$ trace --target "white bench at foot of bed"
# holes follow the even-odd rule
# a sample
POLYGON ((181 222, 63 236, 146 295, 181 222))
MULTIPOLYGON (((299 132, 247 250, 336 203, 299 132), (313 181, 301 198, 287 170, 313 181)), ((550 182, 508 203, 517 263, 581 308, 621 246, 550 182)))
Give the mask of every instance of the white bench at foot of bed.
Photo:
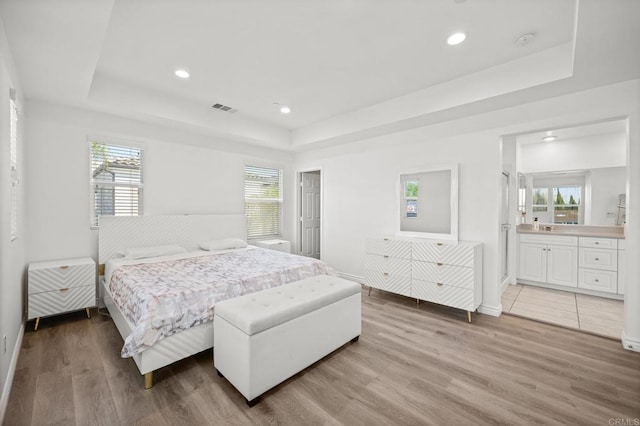
POLYGON ((361 285, 333 276, 321 275, 217 303, 215 307, 214 332, 214 364, 219 375, 223 376, 241 392, 250 407, 256 403, 260 395, 332 352, 349 341, 357 341, 361 331, 361 285))

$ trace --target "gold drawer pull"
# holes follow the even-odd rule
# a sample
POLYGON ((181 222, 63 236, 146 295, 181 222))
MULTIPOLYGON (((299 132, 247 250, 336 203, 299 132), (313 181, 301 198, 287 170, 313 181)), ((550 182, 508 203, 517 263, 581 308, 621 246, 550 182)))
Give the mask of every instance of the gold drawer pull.
POLYGON ((384 238, 384 241, 389 241, 389 238, 384 238))
POLYGON ((443 243, 437 243, 437 246, 443 246, 443 243))
POLYGON ((437 266, 443 266, 443 263, 437 263, 437 266))
POLYGON ((60 266, 59 269, 67 269, 70 267, 67 265, 62 265, 64 266, 60 266))
POLYGON ((65 292, 69 290, 69 288, 62 288, 58 291, 63 292, 65 292))
POLYGON ((443 283, 436 283, 438 287, 439 286, 443 286, 443 283))
POLYGON ((383 257, 386 259, 387 258, 389 258, 389 255, 384 255, 383 257))
POLYGON ((383 275, 385 276, 389 276, 389 273, 388 272, 384 272, 383 275))
POLYGON ((599 261, 599 258, 595 258, 596 261, 599 261))

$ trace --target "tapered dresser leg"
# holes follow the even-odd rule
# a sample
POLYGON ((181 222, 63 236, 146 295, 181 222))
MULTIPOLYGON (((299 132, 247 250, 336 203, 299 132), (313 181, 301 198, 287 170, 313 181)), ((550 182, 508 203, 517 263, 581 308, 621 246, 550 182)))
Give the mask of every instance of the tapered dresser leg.
POLYGON ((37 317, 36 320, 35 324, 34 331, 37 331, 38 329, 40 318, 41 317, 37 317))
POLYGON ((468 321, 470 324, 472 321, 471 315, 471 311, 467 311, 467 315, 468 321))
POLYGON ((89 307, 85 308, 87 316, 88 319, 92 318, 91 317, 89 308, 87 308, 89 307))
POLYGON ((149 372, 149 373, 144 374, 144 387, 145 389, 149 389, 152 388, 153 384, 153 372, 149 372))
POLYGON ((370 296, 372 288, 373 287, 369 287, 368 296, 370 296))

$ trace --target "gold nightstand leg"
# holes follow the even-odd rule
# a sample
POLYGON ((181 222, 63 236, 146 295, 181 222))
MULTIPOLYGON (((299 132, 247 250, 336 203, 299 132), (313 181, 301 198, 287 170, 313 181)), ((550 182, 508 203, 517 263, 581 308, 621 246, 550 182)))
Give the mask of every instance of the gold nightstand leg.
POLYGON ((146 389, 150 389, 153 385, 153 372, 149 372, 149 373, 144 374, 144 388, 146 389))
POLYGON ((469 324, 470 323, 472 322, 471 315, 471 311, 467 311, 467 316, 469 324))
POLYGON ((371 286, 369 287, 368 296, 370 296, 372 288, 371 286))
POLYGON ((36 320, 35 324, 34 331, 37 331, 38 329, 40 318, 41 317, 37 317, 36 320))
POLYGON ((89 307, 85 308, 87 316, 88 319, 92 318, 91 317, 89 308, 87 308, 89 307))

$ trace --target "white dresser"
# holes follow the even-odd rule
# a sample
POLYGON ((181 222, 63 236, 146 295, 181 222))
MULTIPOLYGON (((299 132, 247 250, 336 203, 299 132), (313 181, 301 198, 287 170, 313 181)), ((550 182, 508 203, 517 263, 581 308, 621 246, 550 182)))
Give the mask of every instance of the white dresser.
POLYGON ((96 305, 96 265, 92 258, 77 258, 43 262, 30 263, 28 270, 28 320, 36 318, 35 329, 38 329, 39 321, 41 317, 64 313, 86 308, 87 316, 90 317, 89 308, 96 305))
POLYGON ((289 253, 290 253, 291 249, 291 245, 289 241, 285 240, 277 239, 273 239, 267 240, 254 241, 250 243, 258 247, 289 253))
POLYGON ((471 311, 475 311, 482 302, 482 244, 473 242, 460 242, 456 244, 423 239, 410 239, 387 237, 369 238, 366 242, 365 267, 365 284, 371 287, 431 302, 466 310, 471 322, 471 311))

